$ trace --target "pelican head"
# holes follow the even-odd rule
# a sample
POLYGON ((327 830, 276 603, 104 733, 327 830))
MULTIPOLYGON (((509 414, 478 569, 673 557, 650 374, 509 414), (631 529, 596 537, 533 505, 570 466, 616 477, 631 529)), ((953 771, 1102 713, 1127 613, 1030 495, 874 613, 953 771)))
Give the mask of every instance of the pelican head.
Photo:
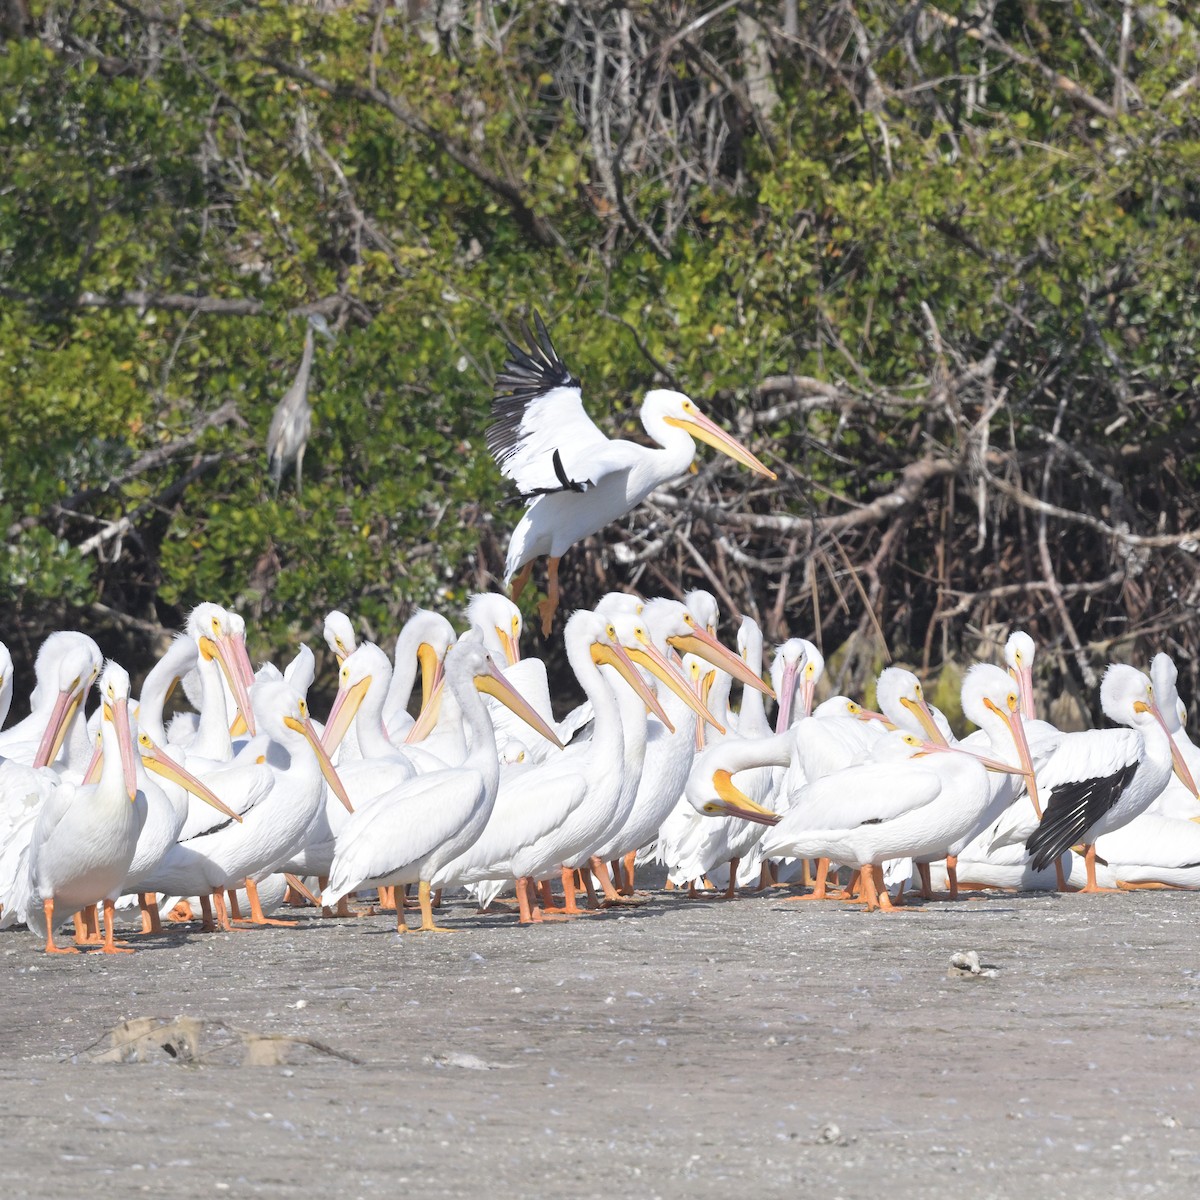
POLYGON ((391 677, 391 664, 386 654, 377 646, 369 642, 363 642, 342 662, 339 673, 339 689, 327 720, 321 740, 326 752, 332 755, 343 739, 371 688, 377 681, 384 690, 391 677))
POLYGON ((519 608, 503 594, 492 592, 473 594, 468 603, 466 615, 470 625, 480 631, 484 644, 492 654, 501 656, 508 665, 515 665, 520 659, 520 639, 523 628, 523 619, 519 608))
POLYGON ((36 753, 33 765, 38 768, 53 762, 57 756, 72 720, 87 692, 95 681, 104 662, 96 643, 84 634, 72 631, 59 631, 48 636, 39 650, 35 663, 35 673, 38 681, 34 696, 34 704, 39 706, 50 693, 55 696, 46 728, 36 753))
POLYGON ((1170 749, 1174 773, 1193 795, 1200 797, 1196 783, 1177 745, 1171 736, 1165 717, 1155 700, 1153 688, 1149 679, 1143 673, 1128 665, 1112 664, 1107 669, 1101 685, 1101 705, 1105 715, 1115 722, 1134 727, 1144 727, 1156 723, 1166 736, 1170 749))
POLYGON ((330 611, 325 618, 323 626, 323 636, 327 646, 335 656, 339 666, 356 650, 357 642, 353 625, 349 616, 340 610, 335 609, 330 611))
POLYGON ((1036 653, 1036 645, 1033 639, 1028 633, 1019 630, 1012 632, 1005 645, 1005 657, 1008 670, 1018 684, 1023 716, 1027 719, 1034 719, 1036 714, 1034 704, 1033 693, 1032 669, 1036 653))
POLYGON ((646 393, 641 410, 642 422, 648 433, 654 438, 656 423, 683 429, 696 440, 706 443, 757 473, 773 480, 778 477, 743 445, 703 413, 689 397, 678 391, 655 389, 646 393))
POLYGON ((249 689, 255 680, 245 644, 245 624, 243 618, 219 605, 205 602, 192 609, 185 628, 196 643, 201 657, 207 661, 216 661, 221 669, 246 727, 252 735, 256 733, 255 717, 249 697, 249 689))
POLYGON ((935 743, 947 745, 948 723, 944 730, 924 697, 922 685, 914 673, 903 668, 889 667, 880 674, 877 684, 877 701, 879 708, 889 721, 899 729, 926 736, 935 743))
POLYGON ((136 764, 129 710, 130 681, 128 673, 118 664, 110 660, 105 666, 98 683, 101 700, 101 737, 107 757, 119 758, 125 790, 131 802, 136 800, 137 790, 136 764))
POLYGON ((284 681, 257 681, 252 690, 254 707, 259 714, 266 732, 291 752, 301 751, 306 743, 316 758, 323 776, 331 789, 349 812, 354 811, 348 795, 312 724, 306 700, 290 685, 284 681))

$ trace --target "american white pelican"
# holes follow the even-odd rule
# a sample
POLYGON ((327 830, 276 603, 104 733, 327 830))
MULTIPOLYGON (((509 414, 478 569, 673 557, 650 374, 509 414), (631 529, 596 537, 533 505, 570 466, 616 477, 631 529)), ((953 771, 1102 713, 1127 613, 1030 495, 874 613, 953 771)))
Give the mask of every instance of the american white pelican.
MULTIPOLYGON (((484 691, 508 704, 544 737, 557 741, 552 731, 506 682, 482 644, 464 639, 446 654, 444 687, 451 692, 469 729, 471 751, 461 766, 425 774, 402 784, 351 820, 338 844, 322 903, 331 905, 360 887, 417 883, 422 916, 421 931, 443 931, 433 922, 430 881, 478 838, 488 823, 498 791, 500 771, 493 730, 478 691, 484 691)), ((397 932, 406 932, 403 905, 397 904, 397 932)))
MULTIPOLYGON (((248 695, 254 676, 245 644, 245 623, 241 616, 213 603, 206 602, 198 605, 189 614, 185 627, 185 634, 195 642, 202 663, 215 663, 219 671, 212 673, 223 699, 219 707, 214 701, 211 682, 206 684, 202 671, 191 671, 182 680, 183 691, 200 716, 193 720, 182 714, 173 720, 168 730, 169 741, 189 748, 207 710, 210 714, 229 713, 233 724, 227 731, 234 733, 244 727, 253 735, 256 729, 248 695)), ((193 751, 206 757, 219 759, 229 757, 212 731, 205 733, 193 751)))
POLYGON ((393 658, 394 664, 384 706, 383 717, 388 737, 398 742, 411 732, 414 723, 408 708, 419 668, 422 682, 421 706, 426 708, 441 678, 445 656, 449 648, 455 644, 457 635, 447 619, 440 614, 418 608, 403 626, 397 638, 393 658))
POLYGON ((28 850, 28 895, 24 915, 32 931, 44 935, 46 953, 75 953, 75 947, 59 947, 54 943, 55 909, 62 915, 103 901, 105 926, 104 953, 125 952, 114 944, 114 901, 129 868, 146 815, 146 797, 138 790, 135 753, 128 710, 129 676, 119 665, 110 662, 100 676, 101 714, 100 728, 104 754, 103 766, 98 783, 78 786, 64 781, 41 807, 28 850))
POLYGON ((816 687, 824 673, 824 658, 815 644, 806 639, 792 638, 777 647, 772 666, 772 679, 779 701, 775 730, 778 734, 790 727, 797 718, 810 716, 813 710, 816 687), (797 695, 800 702, 796 705, 797 695))
POLYGON ((1022 715, 1030 721, 1036 718, 1036 709, 1033 691, 1032 670, 1036 655, 1036 645, 1033 639, 1028 633, 1019 630, 1012 632, 1005 645, 1005 658, 1007 667, 1017 684, 1021 705, 1022 715))
POLYGON ((1185 819, 1166 817, 1147 811, 1120 828, 1096 838, 1096 859, 1106 864, 1118 888, 1169 887, 1200 889, 1200 817, 1185 819))
POLYGON ((49 635, 42 644, 35 659, 36 684, 31 700, 29 717, 0 734, 0 756, 13 762, 40 767, 56 763, 65 745, 64 767, 78 779, 93 751, 82 711, 84 697, 95 681, 103 662, 99 649, 90 637, 73 631, 59 631, 49 635))
POLYGON ((167 754, 146 732, 140 731, 137 738, 140 757, 138 769, 138 788, 145 798, 146 818, 138 838, 134 855, 120 889, 121 894, 137 894, 142 917, 142 933, 158 932, 160 928, 158 907, 153 893, 142 887, 143 878, 149 877, 165 855, 175 844, 188 816, 190 794, 207 803, 228 819, 238 821, 242 819, 204 784, 167 754))
MULTIPOLYGON (((1185 728, 1186 712, 1177 690, 1177 668, 1171 657, 1164 652, 1155 655, 1151 663, 1151 678, 1155 699, 1173 743, 1194 778, 1200 777, 1200 749, 1192 743, 1185 728)), ((1161 816, 1192 820, 1200 816, 1200 803, 1176 777, 1172 777, 1163 791, 1152 804, 1149 811, 1161 816)))
MULTIPOLYGON (((669 682, 667 688, 659 691, 659 699, 674 729, 652 720, 647 733, 647 747, 637 791, 627 819, 595 853, 605 860, 622 860, 624 877, 622 892, 633 895, 635 865, 638 851, 653 841, 680 798, 696 748, 697 722, 708 721, 723 734, 726 728, 690 693, 669 682)), ((641 625, 655 651, 665 656, 668 652, 695 653, 698 660, 752 675, 751 668, 714 638, 681 602, 661 597, 647 602, 639 614, 641 625)), ((640 665, 646 666, 648 651, 642 646, 628 646, 628 653, 640 665)))
POLYGON ((340 667, 344 660, 353 653, 357 646, 357 640, 352 621, 347 614, 335 608, 327 614, 323 623, 323 639, 340 667))
POLYGON ((882 864, 889 859, 931 857, 940 854, 977 822, 991 798, 984 765, 972 755, 898 730, 882 737, 875 750, 875 759, 808 784, 796 795, 781 822, 762 837, 764 855, 830 859, 860 868, 868 908, 892 909, 882 876, 882 864))
MULTIPOLYGON (((221 926, 229 928, 222 891, 273 870, 301 846, 323 802, 326 781, 342 803, 351 808, 349 799, 310 721, 306 701, 284 682, 258 682, 251 690, 251 702, 270 740, 265 762, 232 765, 204 779, 242 819, 240 824, 230 821, 176 844, 142 882, 145 889, 181 896, 212 894, 221 926)), ((253 920, 260 924, 265 920, 255 907, 251 890, 253 920)))
POLYGON ((497 379, 487 443, 503 475, 512 480, 529 507, 511 537, 505 568, 505 584, 520 570, 512 592, 517 599, 537 557, 549 556, 547 596, 539 607, 544 635, 549 634, 559 599, 558 564, 568 547, 628 512, 661 484, 687 470, 696 453, 693 438, 714 446, 740 463, 773 480, 777 476, 740 443, 700 411, 696 404, 683 393, 658 389, 647 392, 640 411, 643 427, 658 448, 606 438, 584 412, 580 384, 556 353, 542 319, 535 313, 536 334, 526 327, 527 350, 507 342, 509 357, 497 379))
MULTIPOLYGON (((472 629, 476 630, 495 661, 504 663, 505 677, 533 709, 554 728, 565 745, 576 729, 564 730, 555 720, 546 667, 540 658, 522 656, 520 648, 523 620, 519 608, 503 594, 488 592, 472 594, 465 613, 472 629)), ((484 698, 494 728, 498 745, 524 738, 521 722, 499 702, 484 698)), ((529 760, 534 762, 546 761, 557 754, 553 745, 540 737, 527 747, 529 760)))
POLYGON ((1106 891, 1097 884, 1095 872, 1095 839, 1119 828, 1144 811, 1164 789, 1174 770, 1194 796, 1198 790, 1185 762, 1169 736, 1146 675, 1127 665, 1110 665, 1101 684, 1101 703, 1105 716, 1130 728, 1086 731, 1064 735, 1058 747, 1036 778, 1044 806, 1042 818, 1025 843, 1035 869, 1041 869, 1075 844, 1084 843, 1088 877, 1083 892, 1106 891))
MULTIPOLYGON (((591 737, 574 741, 566 752, 547 763, 514 768, 504 772, 495 808, 480 838, 440 873, 434 883, 448 885, 516 880, 521 923, 543 920, 543 911, 531 894, 531 885, 556 870, 562 874, 568 912, 577 912, 571 866, 585 864, 610 825, 621 800, 627 751, 621 709, 645 726, 644 703, 661 710, 617 640, 615 627, 592 611, 580 610, 568 620, 564 634, 568 660, 593 709, 591 737), (621 678, 614 683, 602 671, 610 665, 621 678), (628 692, 638 707, 635 712, 620 692, 628 692)), ((641 764, 637 732, 632 730, 630 754, 639 773, 641 764)), ((494 894, 494 888, 481 889, 481 899, 494 894)))
POLYGON ((879 709, 893 726, 944 746, 949 744, 953 736, 949 724, 941 712, 930 707, 925 699, 921 683, 914 673, 904 668, 890 667, 882 671, 877 681, 876 700, 879 709))
POLYGON ((963 682, 961 693, 963 714, 982 731, 982 738, 965 740, 957 745, 974 752, 985 751, 990 759, 1020 769, 1021 773, 989 772, 990 799, 974 824, 932 859, 945 858, 951 899, 958 898, 957 856, 1010 806, 1034 779, 1035 767, 1021 714, 1021 698, 1017 682, 1001 669, 989 664, 977 663, 970 668, 963 682))

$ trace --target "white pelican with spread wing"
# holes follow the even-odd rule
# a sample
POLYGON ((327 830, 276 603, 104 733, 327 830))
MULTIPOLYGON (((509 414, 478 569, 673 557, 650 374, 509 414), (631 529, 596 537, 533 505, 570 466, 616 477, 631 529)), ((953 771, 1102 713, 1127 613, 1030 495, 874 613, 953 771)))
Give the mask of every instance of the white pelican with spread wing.
POLYGON ((506 563, 505 584, 520 572, 513 587, 513 599, 519 597, 537 557, 549 556, 547 596, 539 607, 544 635, 549 634, 559 599, 558 563, 567 548, 638 506, 657 486, 687 470, 695 455, 694 439, 708 443, 745 466, 773 480, 776 475, 681 392, 658 389, 647 391, 640 410, 642 425, 657 447, 607 438, 588 417, 582 405, 581 383, 558 357, 541 317, 534 314, 536 333, 524 327, 528 349, 507 342, 509 357, 496 381, 492 424, 487 431, 487 443, 502 473, 514 482, 529 506, 511 537, 506 563))

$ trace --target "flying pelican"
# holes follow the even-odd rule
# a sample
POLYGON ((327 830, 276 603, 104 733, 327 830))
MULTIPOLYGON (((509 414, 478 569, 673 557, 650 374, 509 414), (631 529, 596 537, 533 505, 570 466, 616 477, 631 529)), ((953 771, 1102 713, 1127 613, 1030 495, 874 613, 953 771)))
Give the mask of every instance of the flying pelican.
POLYGON ((301 491, 302 463, 311 428, 312 410, 308 400, 309 383, 314 347, 314 330, 333 342, 334 336, 323 316, 315 313, 308 315, 301 364, 293 381, 275 409, 268 432, 267 443, 268 467, 274 490, 278 494, 283 474, 289 465, 295 464, 297 496, 301 491))
POLYGON ((537 557, 549 556, 547 596, 539 606, 543 632, 548 637, 559 600, 559 560, 570 546, 630 511, 661 484, 687 470, 696 454, 693 438, 708 443, 754 471, 773 480, 778 476, 701 411, 695 402, 680 392, 657 389, 647 392, 639 411, 644 429, 657 446, 654 450, 628 441, 607 439, 584 412, 580 382, 558 357, 540 315, 533 314, 537 334, 524 327, 528 350, 507 342, 509 357, 497 378, 487 443, 503 475, 514 481, 528 508, 511 537, 505 566, 505 584, 521 571, 513 585, 513 599, 519 598, 537 557))
MULTIPOLYGON (((428 773, 405 782, 351 819, 338 842, 322 902, 329 906, 359 888, 417 883, 424 932, 446 932, 433 921, 430 881, 479 837, 489 821, 499 785, 500 770, 494 735, 478 690, 486 692, 512 707, 538 732, 555 742, 552 731, 508 684, 482 645, 463 639, 447 655, 445 669, 446 688, 453 694, 470 733, 471 750, 462 766, 428 773)), ((397 904, 397 932, 406 932, 402 902, 397 904)))

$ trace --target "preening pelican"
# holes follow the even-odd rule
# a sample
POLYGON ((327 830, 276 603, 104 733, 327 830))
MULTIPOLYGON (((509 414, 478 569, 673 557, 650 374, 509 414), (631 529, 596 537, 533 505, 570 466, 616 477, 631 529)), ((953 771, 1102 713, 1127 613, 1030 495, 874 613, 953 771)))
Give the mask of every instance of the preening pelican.
POLYGON ((36 686, 31 699, 31 712, 28 717, 0 735, 0 756, 18 763, 40 767, 55 763, 65 744, 67 766, 79 777, 93 749, 82 716, 82 701, 98 675, 103 661, 96 643, 86 635, 72 631, 59 631, 48 636, 40 648, 35 661, 36 686))
POLYGON ((643 426, 658 448, 606 438, 583 410, 581 384, 556 353, 541 317, 534 313, 536 333, 524 327, 528 349, 507 342, 509 357, 497 378, 492 410, 494 421, 486 433, 487 443, 503 475, 514 481, 528 508, 511 537, 505 568, 506 584, 520 571, 512 590, 517 600, 538 557, 549 556, 547 597, 539 604, 543 633, 549 635, 559 600, 558 564, 568 548, 636 507, 656 487, 686 470, 696 454, 693 438, 708 443, 754 471, 774 480, 777 475, 680 392, 657 389, 647 392, 640 411, 643 426))

